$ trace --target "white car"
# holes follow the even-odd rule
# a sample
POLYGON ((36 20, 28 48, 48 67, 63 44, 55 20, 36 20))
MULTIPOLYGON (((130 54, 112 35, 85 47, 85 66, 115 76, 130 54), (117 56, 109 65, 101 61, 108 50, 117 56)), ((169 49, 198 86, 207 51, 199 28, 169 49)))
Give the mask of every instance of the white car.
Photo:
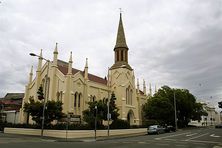
POLYGON ((165 128, 161 127, 163 126, 157 125, 152 125, 147 128, 147 133, 150 134, 157 134, 164 133, 165 132, 165 128))

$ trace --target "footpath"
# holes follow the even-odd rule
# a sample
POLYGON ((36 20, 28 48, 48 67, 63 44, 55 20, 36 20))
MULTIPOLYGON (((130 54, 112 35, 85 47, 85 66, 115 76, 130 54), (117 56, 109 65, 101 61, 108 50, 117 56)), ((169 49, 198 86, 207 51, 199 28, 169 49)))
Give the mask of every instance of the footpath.
POLYGON ((80 142, 84 141, 85 142, 96 141, 100 141, 104 140, 111 139, 123 138, 133 136, 139 136, 144 135, 147 133, 147 129, 145 128, 131 129, 120 129, 110 130, 109 133, 109 137, 108 135, 108 131, 106 130, 97 130, 96 133, 96 137, 95 135, 95 131, 93 130, 48 130, 44 130, 44 135, 43 137, 39 136, 41 135, 41 130, 39 129, 16 128, 15 128, 5 128, 4 130, 4 134, 7 135, 16 135, 20 137, 25 137, 39 138, 43 140, 41 141, 50 141, 69 142, 80 142))

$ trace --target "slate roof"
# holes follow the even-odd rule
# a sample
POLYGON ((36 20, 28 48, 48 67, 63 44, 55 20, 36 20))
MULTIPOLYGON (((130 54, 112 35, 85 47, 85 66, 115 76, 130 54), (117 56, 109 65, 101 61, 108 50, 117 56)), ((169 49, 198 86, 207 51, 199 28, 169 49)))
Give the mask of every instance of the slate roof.
MULTIPOLYGON (((89 73, 88 76, 89 80, 91 81, 105 85, 107 85, 107 80, 104 78, 102 78, 100 77, 89 73)), ((58 68, 65 76, 68 72, 68 63, 61 60, 58 60, 58 68)), ((72 73, 73 75, 79 72, 80 72, 80 75, 81 73, 84 78, 84 71, 79 70, 74 68, 72 68, 72 73)))

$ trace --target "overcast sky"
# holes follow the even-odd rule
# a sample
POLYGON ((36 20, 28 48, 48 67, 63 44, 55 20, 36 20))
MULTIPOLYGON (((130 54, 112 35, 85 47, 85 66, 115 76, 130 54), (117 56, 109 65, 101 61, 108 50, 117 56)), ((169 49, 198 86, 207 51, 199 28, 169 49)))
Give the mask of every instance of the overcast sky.
POLYGON ((158 88, 163 85, 167 85, 171 87, 184 88, 188 89, 198 98, 216 106, 218 101, 222 100, 222 0, 135 0, 110 0, 108 1, 100 0, 17 0, 1 0, 0 9, 0 98, 9 92, 24 92, 31 66, 36 70, 38 60, 34 57, 29 56, 30 51, 38 54, 43 48, 43 56, 48 59, 52 60, 55 43, 58 42, 59 58, 68 62, 70 50, 73 52, 73 67, 83 70, 85 63, 85 58, 89 58, 89 72, 97 75, 103 77, 107 74, 108 67, 111 67, 114 61, 114 54, 113 49, 115 45, 119 16, 119 8, 122 8, 124 29, 129 50, 129 64, 133 67, 136 78, 140 78, 140 86, 142 90, 142 79, 146 80, 147 87, 152 84, 153 89, 156 84, 158 88))

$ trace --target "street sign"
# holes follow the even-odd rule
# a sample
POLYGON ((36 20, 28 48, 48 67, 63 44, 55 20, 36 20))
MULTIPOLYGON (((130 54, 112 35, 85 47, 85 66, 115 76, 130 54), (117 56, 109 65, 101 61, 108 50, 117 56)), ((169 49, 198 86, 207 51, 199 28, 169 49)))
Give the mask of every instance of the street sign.
POLYGON ((111 113, 107 114, 107 119, 111 119, 111 114, 109 114, 111 113))

